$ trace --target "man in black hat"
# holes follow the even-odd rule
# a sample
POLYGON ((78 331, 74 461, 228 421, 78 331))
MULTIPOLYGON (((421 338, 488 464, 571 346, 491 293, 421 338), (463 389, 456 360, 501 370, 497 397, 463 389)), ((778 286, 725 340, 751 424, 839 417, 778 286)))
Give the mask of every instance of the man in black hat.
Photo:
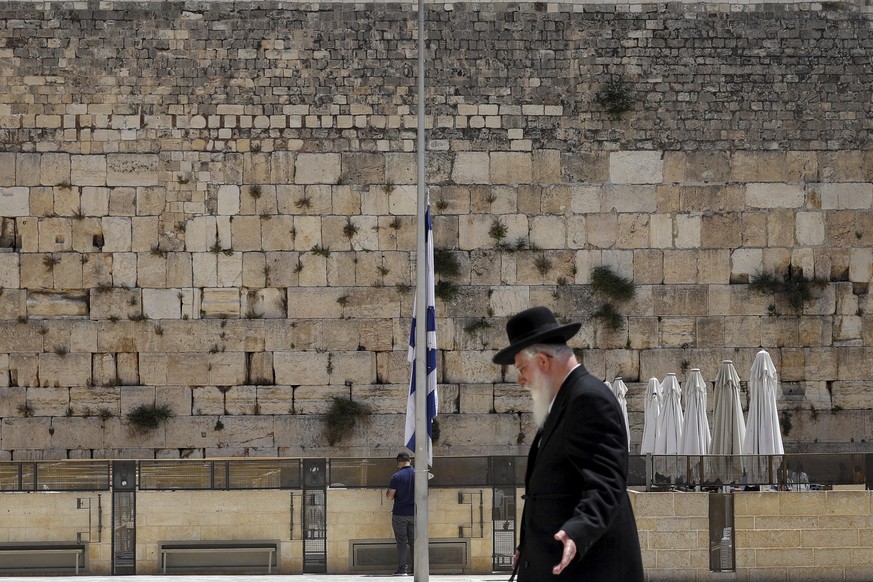
POLYGON ((628 444, 620 405, 611 390, 582 366, 566 343, 581 327, 580 323, 560 325, 547 307, 533 307, 510 318, 506 327, 510 345, 497 353, 492 360, 501 365, 516 365, 519 384, 529 389, 533 400, 533 417, 538 429, 531 446, 525 479, 525 501, 518 548, 515 556, 519 582, 541 582, 551 580, 584 580, 588 582, 643 582, 644 576, 636 523, 626 488, 628 444))

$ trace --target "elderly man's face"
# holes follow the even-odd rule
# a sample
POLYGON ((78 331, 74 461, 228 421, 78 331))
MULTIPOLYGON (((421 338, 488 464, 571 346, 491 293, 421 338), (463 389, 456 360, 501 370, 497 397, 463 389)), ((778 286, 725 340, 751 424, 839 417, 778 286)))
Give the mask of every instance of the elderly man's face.
POLYGON ((552 399, 550 379, 543 368, 548 356, 547 354, 538 353, 530 357, 520 354, 516 355, 515 363, 519 374, 518 383, 530 391, 533 402, 533 411, 534 421, 538 429, 542 428, 548 415, 550 403, 552 399))

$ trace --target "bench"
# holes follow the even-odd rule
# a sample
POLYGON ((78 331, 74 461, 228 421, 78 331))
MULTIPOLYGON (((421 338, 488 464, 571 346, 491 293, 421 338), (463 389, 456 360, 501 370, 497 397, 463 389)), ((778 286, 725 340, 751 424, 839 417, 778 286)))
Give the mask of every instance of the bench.
POLYGON ((0 545, 0 570, 35 570, 39 571, 63 569, 74 569, 76 576, 84 565, 85 551, 85 545, 81 543, 61 542, 5 542, 0 545), (71 556, 74 558, 68 560, 64 556, 71 556))
MULTIPOLYGON (((395 539, 353 539, 349 541, 350 553, 350 572, 360 574, 389 572, 396 568, 397 564, 396 543, 395 539)), ((450 574, 461 574, 469 571, 472 566, 470 550, 470 540, 466 538, 430 538, 429 543, 429 564, 431 573, 450 574)), ((410 553, 409 560, 414 559, 410 553)))
POLYGON ((266 565, 266 573, 271 575, 273 567, 278 564, 278 541, 226 540, 188 540, 160 542, 159 547, 162 574, 166 574, 168 567, 172 570, 222 569, 233 568, 259 568, 266 565), (171 556, 179 556, 175 563, 168 564, 171 556))

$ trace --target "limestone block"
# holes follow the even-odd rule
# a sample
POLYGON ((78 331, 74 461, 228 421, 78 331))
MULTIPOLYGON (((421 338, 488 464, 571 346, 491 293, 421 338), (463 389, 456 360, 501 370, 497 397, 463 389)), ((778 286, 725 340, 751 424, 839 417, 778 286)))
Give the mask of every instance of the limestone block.
POLYGON ((295 169, 296 153, 289 151, 275 151, 270 154, 271 158, 269 166, 271 171, 269 182, 273 184, 293 184, 295 181, 295 169))
POLYGON ((202 385, 209 377, 209 366, 211 354, 195 353, 169 353, 167 356, 167 378, 168 382, 175 385, 192 386, 202 385))
POLYGON ((680 316, 707 316, 707 288, 695 285, 671 285, 669 286, 660 286, 651 288, 654 304, 654 314, 661 316, 675 315, 680 316))
POLYGON ((741 182, 781 182, 786 181, 788 166, 786 153, 781 151, 766 152, 758 151, 735 151, 731 156, 731 170, 730 181, 741 182))
POLYGON ((299 269, 298 278, 298 285, 301 287, 323 287, 327 286, 327 259, 323 256, 316 255, 316 254, 307 253, 300 255, 298 263, 294 270, 299 269))
POLYGON ((168 419, 164 427, 166 437, 165 446, 175 448, 177 456, 179 449, 189 450, 194 449, 186 458, 202 458, 194 451, 208 447, 218 447, 220 443, 227 443, 227 436, 223 430, 217 430, 217 420, 215 416, 178 416, 168 419))
POLYGON ((10 384, 17 386, 23 386, 27 387, 34 386, 39 386, 39 359, 38 354, 12 353, 9 356, 9 362, 10 384))
POLYGON ((657 197, 657 191, 654 186, 636 185, 609 185, 601 188, 601 212, 638 212, 653 213, 658 210, 657 197))
POLYGON ((697 254, 697 282, 701 284, 728 284, 730 279, 730 258, 731 252, 727 249, 702 249, 697 254))
POLYGON ((218 386, 231 386, 243 384, 245 381, 245 354, 242 352, 219 352, 214 354, 209 354, 209 375, 208 380, 210 384, 218 386))
POLYGON ((305 351, 300 350, 291 352, 278 352, 274 354, 274 368, 277 385, 298 385, 321 386, 329 384, 330 373, 328 370, 329 354, 325 352, 305 351))
POLYGON ((529 153, 523 152, 492 152, 490 155, 490 183, 495 184, 527 184, 531 183, 533 174, 532 161, 532 157, 529 153))
POLYGON ((329 383, 333 385, 350 385, 372 384, 376 382, 376 368, 375 353, 359 351, 344 351, 337 350, 329 352, 329 362, 330 370, 329 383))
MULTIPOLYGON (((0 387, 0 418, 13 417, 21 415, 20 409, 23 409, 26 403, 26 398, 27 388, 23 386, 10 386, 4 385, 0 387)), ((6 367, 8 367, 8 358, 6 367)))
POLYGON ((294 218, 290 216, 273 216, 270 220, 262 221, 260 226, 261 232, 261 248, 268 251, 273 250, 286 250, 294 248, 294 238, 292 234, 294 231, 294 218))
POLYGON ((240 209, 240 190, 238 185, 221 185, 218 190, 217 197, 217 202, 218 214, 223 215, 235 215, 239 213, 240 209))
POLYGON ((654 214, 650 216, 650 243, 653 248, 670 248, 674 246, 673 239, 673 220, 671 216, 667 214, 654 214))
POLYGON ((153 186, 159 183, 160 162, 158 154, 109 154, 106 158, 106 183, 110 186, 153 186))
POLYGON ((192 254, 183 252, 168 253, 166 260, 166 285, 171 288, 176 287, 191 287, 193 284, 193 273, 192 254))
POLYGON ((92 355, 92 380, 95 385, 104 386, 111 386, 116 384, 118 377, 116 367, 116 361, 115 354, 109 353, 96 353, 92 355))
POLYGON ((295 182, 298 184, 334 184, 338 183, 341 173, 341 156, 338 154, 326 153, 300 153, 296 155, 295 168, 295 182))
POLYGON ((649 221, 650 215, 647 213, 623 213, 618 215, 617 235, 616 246, 620 248, 632 249, 649 247, 649 242, 650 226, 649 221))
POLYGON ((824 214, 820 212, 798 212, 796 218, 795 234, 798 244, 812 246, 816 246, 824 243, 825 237, 824 214))
POLYGON ((136 215, 136 188, 127 186, 110 188, 109 199, 109 213, 113 216, 128 216, 132 217, 136 215))
POLYGON ((15 172, 17 185, 24 186, 35 186, 39 185, 40 171, 40 163, 41 155, 36 153, 18 153, 16 157, 16 168, 15 172))
POLYGON ((51 436, 49 430, 53 419, 46 417, 33 417, 31 418, 3 418, 1 427, 2 437, 0 444, 4 450, 32 449, 39 450, 51 449, 51 436))
POLYGON ((532 183, 543 184, 555 184, 561 181, 561 150, 538 150, 533 152, 532 179, 532 183))
POLYGON ((586 223, 588 244, 596 248, 612 248, 615 244, 617 236, 618 218, 616 214, 612 213, 604 214, 591 214, 586 217, 586 223))
POLYGON ((294 218, 294 235, 292 239, 294 243, 293 249, 300 251, 310 251, 314 246, 322 244, 321 218, 313 216, 299 216, 294 218))
POLYGON ((657 151, 620 151, 609 153, 609 181, 613 184, 657 184, 663 181, 663 162, 662 153, 657 151))
POLYGON ((500 366, 495 365, 490 361, 494 354, 492 351, 479 350, 477 351, 463 351, 449 352, 444 355, 445 372, 442 381, 449 383, 462 382, 479 383, 500 381, 500 366))
POLYGON ((701 216, 691 215, 677 215, 675 219, 675 235, 674 243, 677 248, 697 248, 701 246, 701 233, 702 227, 701 220, 701 216))
POLYGON ((242 285, 243 253, 237 252, 223 252, 216 255, 216 282, 218 286, 227 287, 238 287, 242 285))
POLYGON ((495 386, 491 384, 467 384, 459 391, 460 407, 459 412, 463 414, 482 414, 491 413, 495 408, 495 386))
POLYGON ((11 288, 18 288, 20 283, 19 272, 19 255, 16 253, 0 253, 0 288, 6 289, 11 288))
POLYGON ((257 216, 236 216, 231 225, 231 245, 234 251, 250 251, 261 250, 261 219, 257 216))
POLYGON ((452 180, 458 184, 488 184, 490 181, 490 158, 488 152, 458 152, 455 156, 454 162, 452 168, 452 180))
POLYGON ((665 250, 663 253, 663 282, 666 284, 692 284, 697 283, 698 267, 697 252, 690 250, 665 250))
POLYGON ((39 220, 39 250, 43 252, 60 252, 72 250, 72 227, 71 223, 68 219, 60 218, 46 218, 39 220))
POLYGON ((70 155, 61 153, 45 153, 40 156, 39 183, 46 186, 64 184, 70 184, 71 174, 71 170, 70 155))
POLYGON ((181 300, 179 296, 179 290, 175 289, 142 289, 142 296, 143 314, 150 319, 177 319, 181 318, 181 300))
POLYGON ((539 248, 544 249, 562 249, 566 247, 565 243, 567 236, 566 225, 562 216, 546 215, 541 216, 535 216, 531 218, 530 229, 530 239, 531 245, 535 245, 539 248))
POLYGON ((15 173, 16 175, 16 154, 13 152, 0 152, 0 187, 9 187, 16 184, 15 173))
POLYGON ((398 185, 403 184, 417 184, 417 156, 412 153, 387 152, 384 154, 385 164, 385 180, 386 184, 398 185))
POLYGON ((103 187, 84 187, 80 189, 80 211, 85 216, 106 216, 109 212, 109 197, 110 189, 103 187))
POLYGON ((28 216, 31 214, 30 209, 30 189, 25 187, 4 187, 0 189, 0 216, 8 217, 19 216, 28 216))
POLYGON ((507 445, 517 445, 519 438, 520 432, 519 419, 514 415, 486 414, 453 414, 439 417, 441 437, 434 454, 439 454, 437 450, 445 451, 444 456, 451 456, 453 447, 458 447, 474 455, 501 454, 496 451, 507 452, 507 445), (487 434, 492 435, 487 444, 482 444, 481 434, 487 434))
POLYGON ((192 406, 195 417, 201 415, 222 415, 226 414, 225 407, 225 399, 224 386, 221 390, 217 387, 213 386, 195 386, 191 388, 193 402, 192 406))
POLYGON ((107 216, 101 219, 101 224, 104 240, 103 251, 113 253, 130 251, 132 242, 132 227, 130 218, 122 217, 107 216))
POLYGON ((289 386, 257 386, 256 391, 256 404, 260 414, 285 415, 291 412, 293 400, 293 388, 289 386))
POLYGON ((385 182, 385 160, 382 154, 358 152, 349 152, 341 154, 342 166, 342 174, 341 179, 343 183, 350 184, 379 184, 385 182))
POLYGON ((110 417, 117 417, 121 415, 119 390, 113 386, 101 387, 75 387, 69 389, 69 405, 74 415, 89 416, 98 416, 102 419, 110 417))
POLYGON ((748 283, 754 275, 762 270, 763 256, 762 249, 735 249, 731 255, 731 282, 748 283))
POLYGON ((71 292, 31 291, 27 293, 27 311, 29 316, 38 317, 68 317, 87 316, 89 312, 88 292, 84 291, 71 292))
POLYGON ((258 414, 257 399, 257 390, 255 386, 219 386, 218 389, 223 394, 224 402, 224 414, 241 415, 258 414))
POLYGON ((217 254, 193 253, 192 276, 194 287, 209 287, 218 285, 218 261, 217 254))
POLYGON ((751 208, 803 208, 805 200, 805 191, 803 186, 790 184, 766 183, 754 182, 746 185, 746 205, 751 208))
POLYGON ((849 250, 849 279, 853 282, 858 282, 863 283, 870 282, 873 275, 873 249, 867 248, 854 248, 849 250))
POLYGON ((870 209, 873 204, 873 184, 869 183, 850 182, 848 183, 825 183, 817 184, 816 188, 821 196, 821 210, 870 209))
POLYGON ((417 187, 409 185, 401 185, 395 187, 393 191, 389 194, 389 213, 392 215, 416 215, 417 193, 417 187))
POLYGON ((134 353, 123 352, 116 355, 116 365, 118 378, 121 384, 126 385, 135 385, 140 384, 138 364, 138 354, 134 353))
MULTIPOLYGON (((70 403, 70 389, 66 387, 46 387, 44 382, 44 387, 28 387, 26 400, 32 416, 61 416, 65 414, 70 403)), ((29 416, 19 410, 18 415, 29 416)))
MULTIPOLYGON (((75 416, 71 417, 54 417, 50 423, 54 433, 51 437, 51 442, 53 447, 64 449, 83 449, 88 450, 101 448, 105 446, 103 431, 104 425, 100 418, 92 416, 81 417, 75 416)), ((95 415, 100 411, 94 407, 90 413, 95 415)), ((73 412, 79 414, 80 409, 73 412)))
POLYGON ((236 288, 204 288, 201 300, 200 315, 205 318, 212 317, 219 317, 223 316, 237 318, 240 314, 240 291, 236 288))
POLYGON ((107 186, 107 163, 106 156, 100 155, 73 155, 70 157, 71 165, 71 181, 73 185, 82 186, 107 186))
POLYGON ((109 289, 101 288, 90 290, 90 315, 92 319, 104 319, 112 317, 123 319, 127 319, 129 315, 135 315, 138 311, 137 305, 139 302, 137 293, 123 288, 114 287, 109 289))

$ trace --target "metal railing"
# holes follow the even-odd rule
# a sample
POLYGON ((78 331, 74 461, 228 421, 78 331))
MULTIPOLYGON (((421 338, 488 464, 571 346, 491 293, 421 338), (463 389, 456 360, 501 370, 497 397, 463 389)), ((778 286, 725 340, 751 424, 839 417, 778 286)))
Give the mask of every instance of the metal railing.
MULTIPOLYGON (((771 487, 788 490, 826 489, 836 485, 866 485, 873 488, 873 453, 800 454, 796 453, 773 456, 736 456, 630 455, 627 485, 653 491, 699 488, 706 489, 730 486, 737 488, 771 487)), ((279 458, 232 458, 234 459, 144 460, 137 462, 138 474, 137 485, 139 490, 206 490, 303 489, 303 460, 279 458)), ((112 463, 106 460, 0 461, 0 491, 103 491, 112 488, 112 463)), ((430 488, 484 487, 523 487, 527 458, 522 456, 493 456, 489 457, 435 457, 431 471, 430 488)), ((397 467, 393 458, 335 458, 324 460, 326 471, 325 485, 329 488, 383 488, 397 467)))

